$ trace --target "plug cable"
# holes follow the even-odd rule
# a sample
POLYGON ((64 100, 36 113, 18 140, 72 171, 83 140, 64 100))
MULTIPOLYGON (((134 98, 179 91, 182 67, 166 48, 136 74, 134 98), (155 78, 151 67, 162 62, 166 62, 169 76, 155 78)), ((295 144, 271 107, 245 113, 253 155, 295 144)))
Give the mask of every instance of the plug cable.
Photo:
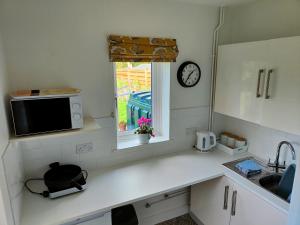
POLYGON ((30 193, 40 195, 46 198, 47 197, 49 197, 49 193, 48 191, 38 192, 32 190, 28 185, 29 182, 36 181, 42 181, 45 179, 41 178, 33 178, 26 180, 24 183, 25 188, 26 188, 30 193))

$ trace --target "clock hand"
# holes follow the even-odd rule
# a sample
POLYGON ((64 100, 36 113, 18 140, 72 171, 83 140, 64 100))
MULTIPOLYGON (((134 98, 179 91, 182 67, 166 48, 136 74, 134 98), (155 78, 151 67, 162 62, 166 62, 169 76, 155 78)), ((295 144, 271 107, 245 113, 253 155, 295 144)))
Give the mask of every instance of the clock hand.
POLYGON ((188 76, 188 77, 185 82, 187 82, 192 74, 194 73, 196 69, 192 71, 188 76))

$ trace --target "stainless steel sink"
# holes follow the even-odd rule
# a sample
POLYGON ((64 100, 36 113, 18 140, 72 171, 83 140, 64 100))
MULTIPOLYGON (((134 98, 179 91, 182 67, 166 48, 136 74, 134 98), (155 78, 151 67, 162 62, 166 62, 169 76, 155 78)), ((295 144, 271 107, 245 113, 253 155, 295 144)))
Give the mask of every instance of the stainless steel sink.
POLYGON ((278 191, 278 185, 281 179, 282 175, 282 173, 275 173, 272 168, 268 167, 267 164, 258 160, 253 157, 247 157, 242 159, 233 161, 232 162, 224 163, 223 165, 233 171, 244 177, 250 181, 263 188, 269 191, 275 195, 286 201, 287 201, 287 199, 282 197, 280 193, 280 191, 278 191), (262 172, 259 174, 248 177, 242 173, 236 168, 235 167, 236 164, 243 161, 249 159, 251 159, 256 161, 256 162, 262 166, 262 172))

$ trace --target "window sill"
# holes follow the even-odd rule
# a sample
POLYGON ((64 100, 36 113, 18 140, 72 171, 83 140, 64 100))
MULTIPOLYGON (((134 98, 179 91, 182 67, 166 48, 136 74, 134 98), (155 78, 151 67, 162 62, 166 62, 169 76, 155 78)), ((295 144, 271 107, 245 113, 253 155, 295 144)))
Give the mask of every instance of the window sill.
POLYGON ((121 138, 121 140, 118 140, 117 147, 117 151, 141 146, 158 143, 164 142, 168 142, 170 139, 170 138, 162 136, 154 137, 156 138, 151 138, 148 144, 143 144, 139 143, 139 142, 138 138, 134 135, 130 135, 130 138, 121 138))

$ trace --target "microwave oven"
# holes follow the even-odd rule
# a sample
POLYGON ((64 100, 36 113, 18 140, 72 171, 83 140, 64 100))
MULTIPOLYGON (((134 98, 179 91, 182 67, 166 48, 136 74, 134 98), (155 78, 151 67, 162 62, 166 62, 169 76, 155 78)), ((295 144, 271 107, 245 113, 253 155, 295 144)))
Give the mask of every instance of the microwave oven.
POLYGON ((22 136, 34 134, 53 132, 58 131, 62 131, 83 128, 83 118, 82 101, 80 95, 73 95, 71 96, 61 96, 21 98, 12 98, 10 101, 13 123, 15 134, 17 136, 22 136))

